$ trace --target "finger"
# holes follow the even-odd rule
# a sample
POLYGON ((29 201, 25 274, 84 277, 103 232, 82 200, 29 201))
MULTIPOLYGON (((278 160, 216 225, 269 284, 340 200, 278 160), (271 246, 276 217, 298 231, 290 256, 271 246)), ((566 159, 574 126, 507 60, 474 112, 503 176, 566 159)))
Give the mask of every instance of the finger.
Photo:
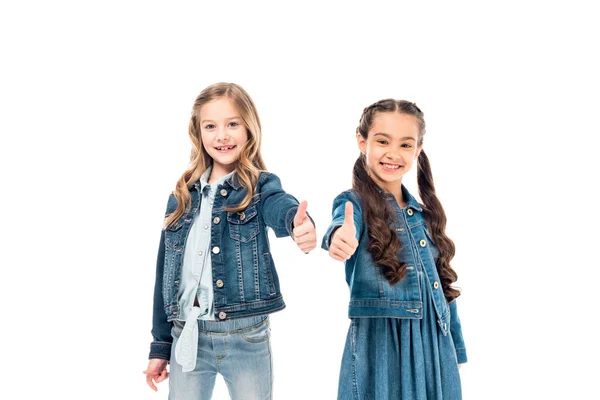
POLYGON ((307 201, 302 201, 299 206, 296 214, 294 218, 294 226, 297 227, 301 225, 305 219, 306 217, 307 201))
POLYGON ((168 374, 169 375, 166 369, 162 371, 161 372, 160 376, 158 376, 155 380, 156 383, 159 383, 163 381, 168 378, 168 374))
POLYGON ((344 223, 342 224, 347 225, 352 224, 353 227, 355 225, 354 224, 353 206, 351 202, 346 202, 345 205, 345 212, 344 223))
POLYGON ((355 248, 351 247, 349 244, 342 242, 338 243, 336 243, 335 249, 339 252, 343 253, 341 254, 348 257, 345 258, 348 258, 354 254, 355 248))
POLYGON ((316 242, 314 241, 301 245, 300 248, 303 252, 307 253, 314 249, 316 246, 316 242))
POLYGON ((151 375, 147 375, 146 378, 147 383, 150 387, 152 390, 157 391, 157 387, 154 385, 153 380, 153 376, 151 375))
POLYGON ((295 235, 295 240, 297 244, 305 243, 306 242, 311 240, 315 240, 316 242, 316 233, 312 232, 308 231, 310 232, 305 232, 299 235, 295 235))
POLYGON ((347 258, 343 256, 339 250, 330 249, 330 251, 329 253, 331 257, 338 261, 345 261, 346 259, 347 258))
POLYGON ((302 225, 298 227, 293 229, 294 240, 295 239, 297 239, 309 233, 310 231, 306 229, 304 225, 302 225))

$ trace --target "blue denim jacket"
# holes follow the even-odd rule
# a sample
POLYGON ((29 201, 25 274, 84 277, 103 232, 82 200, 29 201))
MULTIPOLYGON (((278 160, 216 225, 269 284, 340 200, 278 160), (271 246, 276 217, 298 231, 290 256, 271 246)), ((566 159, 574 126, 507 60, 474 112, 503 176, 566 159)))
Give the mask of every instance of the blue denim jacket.
POLYGON ((382 192, 384 199, 395 212, 394 226, 402 245, 398 257, 407 264, 407 277, 395 285, 390 285, 379 268, 375 266, 372 254, 367 250, 369 239, 367 228, 364 221, 358 194, 350 190, 343 192, 335 198, 333 205, 333 220, 322 240, 322 249, 329 250, 331 236, 335 229, 343 224, 344 219, 345 203, 349 201, 353 204, 354 218, 359 245, 352 257, 345 262, 346 280, 350 289, 349 317, 380 317, 421 319, 423 311, 422 293, 417 271, 423 271, 427 286, 431 292, 438 323, 442 333, 446 336, 450 330, 456 348, 459 363, 466 362, 466 353, 455 300, 450 305, 445 298, 435 264, 439 252, 434 243, 426 225, 421 206, 402 184, 403 195, 408 207, 401 209, 392 193, 382 192))
MULTIPOLYGON (((272 228, 278 238, 291 235, 293 220, 299 204, 297 199, 283 191, 279 178, 272 173, 262 172, 259 178, 253 201, 243 212, 226 212, 223 207, 239 204, 248 191, 240 186, 235 174, 218 187, 213 206, 210 249, 211 250, 215 317, 219 320, 268 314, 283 309, 285 305, 280 290, 278 278, 270 251, 267 228, 272 228)), ((191 206, 175 225, 162 231, 157 261, 154 300, 152 336, 154 340, 151 345, 150 358, 169 359, 172 340, 171 333, 172 321, 177 319, 180 313, 178 297, 185 244, 194 216, 198 212, 202 198, 199 181, 191 189, 191 206)), ((177 207, 176 198, 170 195, 165 216, 170 215, 177 207)))

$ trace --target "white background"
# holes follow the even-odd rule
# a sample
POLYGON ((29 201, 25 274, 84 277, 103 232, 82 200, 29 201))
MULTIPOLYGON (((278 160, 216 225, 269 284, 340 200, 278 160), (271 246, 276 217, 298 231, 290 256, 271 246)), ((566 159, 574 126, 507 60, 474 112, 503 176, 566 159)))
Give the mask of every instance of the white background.
MULTIPOLYGON (((321 236, 329 223, 332 198, 350 185, 351 167, 358 153, 353 135, 363 107, 389 96, 415 101, 425 113, 428 129, 424 146, 431 160, 438 194, 448 214, 448 232, 458 248, 453 264, 464 292, 458 303, 470 362, 461 369, 464 399, 598 398, 598 243, 598 120, 598 22, 592 8, 577 2, 499 2, 495 4, 448 2, 423 6, 411 1, 349 3, 165 2, 22 2, 0 5, 1 204, 3 213, 1 300, 3 305, 1 398, 167 399, 167 382, 154 394, 144 382, 149 347, 155 261, 166 198, 189 161, 188 121, 194 98, 204 87, 219 81, 239 82, 253 97, 263 123, 263 155, 269 170, 279 175, 286 191, 307 202, 321 236)), ((342 266, 320 249, 304 256, 290 239, 276 239, 271 244, 288 308, 271 318, 276 399, 334 399, 347 325, 347 291, 342 266)), ((228 399, 220 377, 213 398, 228 399)), ((414 173, 404 181, 416 194, 414 173)))

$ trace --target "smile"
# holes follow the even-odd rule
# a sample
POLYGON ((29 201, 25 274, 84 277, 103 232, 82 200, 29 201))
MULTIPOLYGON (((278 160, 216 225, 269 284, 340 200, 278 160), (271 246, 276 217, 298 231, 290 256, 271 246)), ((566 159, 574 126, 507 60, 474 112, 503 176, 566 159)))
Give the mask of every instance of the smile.
POLYGON ((397 164, 380 163, 380 165, 382 165, 384 169, 385 170, 389 170, 391 171, 399 169, 401 166, 397 164))
POLYGON ((235 145, 231 145, 227 146, 223 146, 215 147, 215 149, 221 152, 226 152, 231 150, 235 148, 237 146, 235 145))

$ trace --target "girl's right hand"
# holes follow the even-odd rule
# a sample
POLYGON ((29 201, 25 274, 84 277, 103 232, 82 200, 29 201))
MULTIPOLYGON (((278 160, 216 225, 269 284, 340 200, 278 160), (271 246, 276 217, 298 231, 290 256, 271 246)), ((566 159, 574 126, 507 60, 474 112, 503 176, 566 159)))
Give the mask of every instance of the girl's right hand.
POLYGON ((336 260, 341 261, 349 259, 355 252, 359 244, 356 238, 356 228, 354 223, 353 206, 351 202, 346 202, 345 207, 345 215, 343 224, 334 231, 329 248, 329 255, 336 260))
POLYGON ((168 376, 167 368, 168 361, 161 359, 150 359, 147 369, 142 373, 146 374, 146 379, 147 383, 154 392, 158 390, 155 384, 157 384, 165 380, 168 376))

